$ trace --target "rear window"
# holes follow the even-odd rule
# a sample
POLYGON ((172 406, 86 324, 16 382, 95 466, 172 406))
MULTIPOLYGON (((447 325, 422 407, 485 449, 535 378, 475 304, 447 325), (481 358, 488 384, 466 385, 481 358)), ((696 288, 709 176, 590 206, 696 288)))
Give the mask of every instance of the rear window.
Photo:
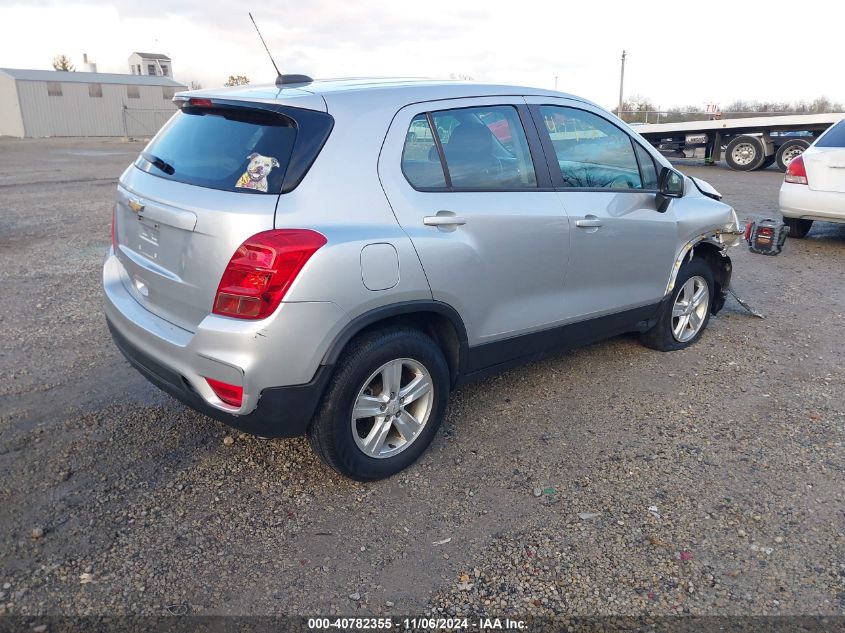
POLYGON ((836 124, 825 133, 818 141, 815 146, 818 147, 830 147, 845 148, 845 119, 836 124))
POLYGON ((281 194, 286 171, 290 161, 297 135, 297 129, 293 120, 277 113, 239 108, 188 108, 177 113, 147 147, 136 162, 136 166, 156 176, 188 184, 225 191, 259 194, 281 194))

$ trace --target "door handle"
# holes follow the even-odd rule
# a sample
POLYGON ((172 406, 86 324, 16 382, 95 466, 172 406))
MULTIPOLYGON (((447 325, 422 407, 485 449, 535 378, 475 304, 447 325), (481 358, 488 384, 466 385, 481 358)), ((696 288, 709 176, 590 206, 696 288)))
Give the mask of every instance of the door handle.
POLYGON ((434 216, 427 216, 422 219, 425 226, 434 226, 438 227, 443 226, 454 226, 466 224, 466 219, 462 217, 454 215, 438 215, 434 216))
POLYGON ((575 221, 576 227, 583 228, 595 228, 600 227, 604 224, 601 219, 593 215, 587 215, 584 219, 575 221))

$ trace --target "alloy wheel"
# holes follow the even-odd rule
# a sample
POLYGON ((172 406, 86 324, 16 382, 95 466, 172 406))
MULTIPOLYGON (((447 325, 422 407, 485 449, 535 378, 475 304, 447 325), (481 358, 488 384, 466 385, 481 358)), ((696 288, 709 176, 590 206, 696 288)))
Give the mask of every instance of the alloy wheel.
POLYGON ((693 276, 684 283, 674 302, 672 313, 672 332, 675 339, 682 343, 692 340, 700 331, 705 321, 709 307, 710 295, 707 281, 701 276, 693 276))
POLYGON ((380 459, 392 457, 406 449, 419 437, 431 414, 434 392, 433 381, 429 371, 420 363, 408 357, 389 361, 373 372, 359 391, 353 410, 351 421, 353 437, 359 449, 369 457, 380 459))

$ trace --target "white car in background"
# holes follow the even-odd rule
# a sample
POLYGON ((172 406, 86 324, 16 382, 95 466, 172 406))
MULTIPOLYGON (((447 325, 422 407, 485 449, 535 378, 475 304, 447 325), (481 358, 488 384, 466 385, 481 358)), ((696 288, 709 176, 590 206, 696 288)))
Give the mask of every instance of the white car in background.
POLYGON ((828 128, 808 149, 789 163, 780 192, 779 205, 785 222, 790 229, 789 237, 802 238, 806 236, 815 220, 845 223, 845 119, 828 128))

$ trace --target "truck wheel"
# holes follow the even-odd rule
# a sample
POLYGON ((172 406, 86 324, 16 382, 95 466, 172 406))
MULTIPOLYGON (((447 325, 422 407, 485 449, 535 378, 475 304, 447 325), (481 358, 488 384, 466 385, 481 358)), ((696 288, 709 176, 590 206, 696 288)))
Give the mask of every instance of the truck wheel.
POLYGON ((731 169, 741 171, 751 171, 760 168, 765 159, 765 154, 763 144, 758 138, 746 135, 742 135, 732 140, 727 146, 725 156, 726 162, 731 169))
POLYGON ((444 417, 450 388, 449 370, 440 347, 430 337, 415 329, 399 327, 367 333, 354 340, 344 352, 308 433, 313 450, 330 466, 342 474, 360 481, 371 481, 391 476, 413 463, 431 443, 444 417))
POLYGON ((802 154, 810 144, 808 141, 801 139, 793 139, 782 144, 778 149, 776 153, 776 163, 778 167, 782 172, 786 171, 789 164, 794 158, 802 154))
POLYGON ((813 220, 784 217, 784 222, 789 229, 788 235, 790 238, 803 239, 808 233, 813 223, 813 220))
POLYGON ((766 157, 758 169, 762 170, 767 168, 776 162, 776 158, 774 154, 773 154, 766 157))

